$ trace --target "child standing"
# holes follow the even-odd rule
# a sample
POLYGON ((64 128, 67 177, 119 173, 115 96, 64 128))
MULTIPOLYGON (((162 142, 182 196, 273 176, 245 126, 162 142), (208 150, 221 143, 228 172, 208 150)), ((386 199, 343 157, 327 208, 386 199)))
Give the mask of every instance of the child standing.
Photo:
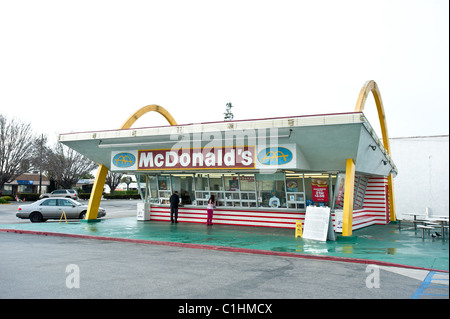
POLYGON ((213 195, 212 194, 208 201, 207 210, 207 220, 206 225, 212 225, 213 211, 213 210, 215 207, 215 196, 213 195))

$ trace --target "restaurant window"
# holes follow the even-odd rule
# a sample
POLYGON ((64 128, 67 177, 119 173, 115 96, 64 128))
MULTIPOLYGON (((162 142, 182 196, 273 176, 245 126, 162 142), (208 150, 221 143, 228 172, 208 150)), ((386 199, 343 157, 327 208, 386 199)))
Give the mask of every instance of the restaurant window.
POLYGON ((198 191, 202 191, 209 190, 208 174, 196 174, 195 179, 195 190, 198 191))
POLYGON ((253 174, 240 174, 239 177, 240 190, 241 198, 241 206, 244 207, 257 207, 256 188, 255 175, 253 174))
POLYGON ((306 202, 305 185, 304 181, 303 174, 297 174, 286 174, 286 180, 287 208, 294 209, 306 209, 306 202))
POLYGON ((306 199, 306 206, 330 206, 330 200, 329 196, 330 192, 330 187, 334 187, 331 185, 329 185, 330 181, 330 174, 324 173, 316 173, 312 174, 304 174, 305 191, 306 199))
POLYGON ((222 191, 224 190, 223 183, 222 174, 209 174, 209 183, 211 191, 222 191))
POLYGON ((168 175, 159 175, 158 178, 158 192, 160 203, 161 204, 169 204, 169 199, 171 195, 171 186, 170 175, 166 174, 168 175))
POLYGON ((234 175, 224 175, 224 181, 225 191, 239 191, 239 184, 238 175, 234 175))
POLYGON ((225 206, 232 207, 240 207, 240 195, 239 191, 240 187, 239 182, 238 175, 234 174, 226 174, 223 176, 224 180, 224 186, 225 190, 224 194, 225 202, 225 206))
POLYGON ((178 191, 179 196, 183 205, 190 205, 195 198, 194 196, 193 183, 193 175, 189 174, 180 174, 178 175, 172 175, 172 188, 174 191, 178 191))
POLYGON ((366 190, 369 178, 368 176, 360 176, 356 175, 355 178, 354 199, 354 204, 353 209, 362 209, 366 190))
POLYGON ((285 176, 284 173, 276 173, 274 174, 255 174, 258 192, 258 203, 260 207, 281 208, 286 208, 285 176))
POLYGON ((223 174, 213 173, 209 175, 209 179, 210 191, 211 189, 210 195, 214 195, 215 197, 216 202, 216 206, 225 206, 225 195, 223 183, 223 174))
POLYGON ((148 176, 148 185, 149 189, 148 191, 149 201, 152 203, 158 203, 159 201, 158 195, 157 176, 155 175, 152 175, 148 176))
MULTIPOLYGON (((364 199, 369 178, 368 176, 356 175, 354 182, 353 207, 354 210, 363 208, 364 199)), ((334 205, 333 209, 342 210, 344 205, 345 182, 345 174, 340 172, 337 176, 336 181, 334 195, 334 205)))
POLYGON ((195 201, 193 203, 198 206, 206 206, 210 195, 209 177, 208 174, 196 174, 195 177, 195 193, 194 198, 191 198, 191 201, 195 201))

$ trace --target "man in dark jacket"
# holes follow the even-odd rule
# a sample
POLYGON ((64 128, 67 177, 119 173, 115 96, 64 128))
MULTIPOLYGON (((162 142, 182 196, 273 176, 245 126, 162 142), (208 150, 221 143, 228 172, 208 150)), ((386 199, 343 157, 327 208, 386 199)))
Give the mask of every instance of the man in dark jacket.
POLYGON ((179 199, 178 192, 176 191, 173 192, 175 193, 171 195, 170 200, 170 204, 171 208, 170 211, 171 223, 178 223, 177 219, 178 217, 178 211, 179 199))

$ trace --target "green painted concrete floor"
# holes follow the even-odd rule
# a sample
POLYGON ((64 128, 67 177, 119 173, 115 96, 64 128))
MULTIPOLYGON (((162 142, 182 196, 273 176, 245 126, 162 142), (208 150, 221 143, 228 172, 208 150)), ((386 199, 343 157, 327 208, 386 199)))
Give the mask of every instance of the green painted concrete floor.
POLYGON ((421 231, 415 231, 412 227, 404 226, 400 229, 397 224, 392 224, 380 226, 376 225, 354 231, 352 237, 337 236, 337 240, 324 242, 299 238, 294 238, 295 229, 286 229, 221 225, 207 226, 203 224, 184 223, 172 224, 167 222, 151 221, 138 221, 133 216, 128 218, 106 219, 96 223, 88 223, 77 221, 61 222, 32 223, 10 224, 0 225, 0 229, 9 230, 71 234, 85 236, 95 236, 180 243, 189 244, 231 247, 239 249, 254 249, 269 252, 281 252, 332 257, 365 259, 416 267, 449 271, 449 239, 440 237, 433 238, 426 234, 423 240, 421 236, 421 231))

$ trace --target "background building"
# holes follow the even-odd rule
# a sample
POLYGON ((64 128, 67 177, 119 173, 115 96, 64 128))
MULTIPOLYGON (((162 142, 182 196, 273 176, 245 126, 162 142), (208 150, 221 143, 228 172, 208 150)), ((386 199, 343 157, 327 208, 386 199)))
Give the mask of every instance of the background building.
POLYGON ((394 184, 396 199, 396 210, 398 218, 402 220, 402 214, 413 213, 421 213, 425 214, 426 207, 428 207, 430 216, 449 216, 449 135, 442 136, 427 136, 392 138, 390 139, 392 154, 399 171, 394 184))

